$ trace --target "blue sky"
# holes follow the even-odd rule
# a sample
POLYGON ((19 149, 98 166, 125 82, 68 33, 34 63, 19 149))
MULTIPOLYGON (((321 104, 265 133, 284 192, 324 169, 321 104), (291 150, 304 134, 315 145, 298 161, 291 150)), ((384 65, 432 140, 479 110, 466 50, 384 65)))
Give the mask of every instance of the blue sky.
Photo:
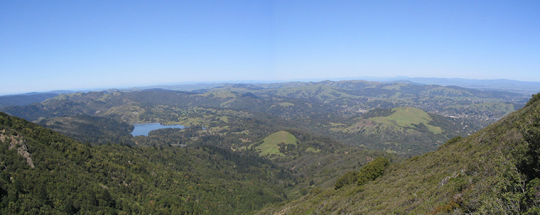
POLYGON ((507 79, 540 82, 540 1, 295 1, 131 1, 0 1, 0 94, 67 89, 111 88, 189 82, 213 82, 259 80, 264 81, 282 81, 302 79, 335 79, 365 76, 386 77, 399 76, 486 79, 507 79))

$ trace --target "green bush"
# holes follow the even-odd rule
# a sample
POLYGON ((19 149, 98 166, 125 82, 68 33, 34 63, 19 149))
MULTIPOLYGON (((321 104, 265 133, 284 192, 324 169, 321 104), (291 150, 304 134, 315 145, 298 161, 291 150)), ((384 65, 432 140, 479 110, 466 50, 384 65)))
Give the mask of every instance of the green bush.
POLYGON ((357 176, 357 172, 353 171, 350 171, 348 172, 339 178, 337 180, 335 184, 335 190, 339 189, 344 186, 355 182, 358 180, 357 176))
POLYGON ((389 159, 383 157, 379 157, 366 165, 360 170, 357 176, 357 185, 359 186, 364 184, 370 181, 374 180, 383 174, 385 169, 390 165, 390 163, 389 159))
POLYGON ((461 136, 457 136, 455 137, 454 137, 447 141, 445 145, 449 145, 457 142, 461 140, 462 138, 461 136))
POLYGON ((536 93, 538 94, 533 94, 531 99, 527 102, 526 106, 532 105, 533 103, 539 100, 540 100, 540 93, 536 93))
POLYGON ((336 190, 341 188, 349 184, 357 182, 357 185, 360 186, 364 184, 377 178, 383 174, 385 169, 390 165, 390 160, 384 157, 379 157, 361 168, 359 172, 351 171, 348 172, 336 180, 335 186, 334 186, 336 190))

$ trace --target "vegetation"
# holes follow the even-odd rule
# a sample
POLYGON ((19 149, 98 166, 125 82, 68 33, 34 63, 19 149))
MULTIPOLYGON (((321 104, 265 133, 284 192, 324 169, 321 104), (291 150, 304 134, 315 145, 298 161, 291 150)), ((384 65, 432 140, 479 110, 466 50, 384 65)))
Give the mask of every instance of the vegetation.
POLYGON ((364 185, 364 184, 377 178, 383 174, 385 169, 389 166, 390 162, 389 160, 383 157, 379 157, 362 168, 357 175, 358 180, 357 181, 357 185, 359 186, 364 185))
MULTIPOLYGON (((197 138, 186 144, 171 144, 177 134, 197 136, 197 132, 207 132, 199 126, 185 129, 166 129, 154 131, 147 137, 136 137, 134 142, 151 143, 134 147, 130 145, 108 144, 91 146, 79 143, 63 135, 18 118, 0 114, 1 150, 0 163, 3 167, 1 173, 2 213, 138 213, 209 213, 218 211, 225 214, 247 212, 258 209, 267 204, 301 196, 318 187, 329 187, 342 172, 363 164, 357 159, 387 154, 349 148, 332 140, 293 130, 281 131, 287 137, 293 136, 298 142, 296 146, 281 151, 288 156, 272 161, 259 156, 254 150, 234 151, 227 148, 230 143, 216 135, 197 138), (310 147, 318 152, 309 152, 310 147)), ((101 118, 79 116, 66 118, 56 118, 48 123, 64 120, 65 125, 75 124, 75 120, 94 120, 99 123, 101 118)), ((71 133, 71 135, 92 136, 92 132, 71 133)), ((73 128, 77 131, 78 127, 66 126, 62 128, 73 128)))
POLYGON ((29 94, 10 95, 4 96, 0 96, 0 108, 8 106, 20 106, 32 104, 32 103, 45 101, 47 99, 52 98, 58 95, 59 94, 53 93, 27 93, 29 94))
POLYGON ((481 91, 455 87, 445 87, 433 85, 418 85, 402 83, 385 83, 358 81, 343 81, 337 82, 325 81, 314 83, 290 83, 250 85, 246 84, 225 85, 191 92, 182 92, 158 89, 150 89, 142 91, 123 92, 114 90, 99 92, 65 94, 46 101, 25 106, 11 106, 0 109, 8 114, 36 122, 42 119, 81 115, 104 117, 131 124, 157 122, 165 124, 181 124, 185 126, 198 126, 210 128, 219 133, 226 133, 229 117, 250 118, 279 118, 284 120, 283 127, 303 129, 331 137, 349 145, 363 146, 367 149, 382 150, 412 156, 435 150, 441 144, 453 136, 466 136, 495 121, 526 103, 526 98, 520 94, 489 91, 481 91), (383 109, 406 108, 417 111, 420 115, 412 113, 401 116, 402 111, 391 117, 385 113, 376 113, 375 108, 383 109), (360 133, 361 129, 352 129, 363 126, 354 126, 367 118, 385 126, 375 129, 367 129, 368 133, 360 133), (394 128, 388 128, 393 121, 399 124, 394 128), (406 132, 397 131, 395 128, 406 128, 406 132), (345 128, 350 128, 344 133, 345 128))
POLYGON ((226 214, 233 213, 245 213, 259 208, 268 203, 282 201, 287 198, 281 184, 294 178, 287 170, 280 168, 257 156, 242 155, 209 145, 185 148, 168 146, 135 148, 118 145, 106 145, 91 147, 84 145, 53 131, 33 124, 21 119, 0 113, 0 151, 0 163, 2 167, 0 174, 0 214, 23 213, 41 214, 64 213, 125 214, 138 213, 168 213, 172 214, 191 213, 209 213, 216 211, 226 214))
POLYGON ((375 121, 385 124, 395 124, 400 127, 407 128, 421 127, 422 126, 428 127, 429 131, 435 134, 440 134, 442 131, 441 127, 433 126, 429 124, 432 120, 428 113, 416 108, 403 107, 399 108, 393 108, 394 113, 386 117, 381 117, 371 118, 375 121))
POLYGON ((357 143, 371 149, 383 150, 411 156, 418 155, 425 151, 433 151, 445 141, 454 136, 466 136, 472 132, 472 129, 456 120, 428 113, 419 109, 411 107, 401 107, 403 108, 383 109, 374 109, 353 120, 339 124, 329 125, 332 132, 326 132, 321 129, 321 133, 333 137, 338 140, 345 142, 357 141, 357 143))
POLYGON ((522 110, 507 114, 525 103, 517 94, 471 90, 465 88, 353 81, 326 82, 247 85, 228 85, 191 92, 182 92, 154 89, 133 92, 107 91, 61 95, 45 101, 24 106, 11 106, 2 108, 14 117, 0 113, 0 214, 228 214, 263 213, 306 214, 315 213, 411 214, 478 213, 485 214, 516 213, 538 214, 540 185, 540 94, 534 95, 522 110), (151 131, 148 136, 131 137, 132 123, 186 124, 186 129, 163 129, 151 131), (476 133, 472 132, 505 115, 509 116, 476 133), (18 117, 34 121, 40 125, 29 122, 18 117))
POLYGON ((77 115, 70 117, 57 117, 49 119, 44 119, 38 122, 39 125, 50 128, 58 132, 71 137, 79 142, 91 144, 105 144, 118 143, 124 145, 131 145, 133 144, 131 132, 133 131, 133 126, 126 123, 122 123, 112 119, 100 117, 95 117, 83 115, 77 115))
POLYGON ((521 110, 511 114, 498 122, 466 138, 455 137, 440 147, 437 151, 414 157, 400 164, 393 164, 385 170, 383 175, 371 182, 360 186, 350 184, 351 173, 342 177, 343 185, 340 189, 327 189, 287 203, 265 208, 258 213, 266 214, 278 211, 283 214, 311 213, 353 213, 376 214, 503 214, 538 214, 540 198, 537 194, 540 189, 538 169, 538 150, 540 143, 540 102, 536 101, 521 110))
POLYGON ((383 174, 385 169, 390 165, 390 160, 383 157, 379 157, 361 168, 359 172, 352 171, 348 172, 344 175, 338 178, 334 186, 336 190, 346 185, 355 183, 356 182, 359 187, 370 181, 372 181, 379 177, 383 174))
POLYGON ((358 181, 358 173, 354 171, 349 171, 339 178, 337 180, 334 186, 336 190, 346 185, 352 184, 358 181))
POLYGON ((256 150, 260 150, 259 154, 263 156, 274 155, 283 155, 281 156, 285 155, 279 151, 282 150, 287 150, 287 147, 295 147, 298 141, 295 136, 286 131, 281 131, 274 133, 263 139, 263 140, 262 144, 256 147, 256 150), (288 146, 288 145, 292 145, 293 146, 288 146))
POLYGON ((540 93, 538 94, 533 94, 531 99, 527 102, 525 106, 527 106, 531 105, 536 102, 540 100, 540 93))

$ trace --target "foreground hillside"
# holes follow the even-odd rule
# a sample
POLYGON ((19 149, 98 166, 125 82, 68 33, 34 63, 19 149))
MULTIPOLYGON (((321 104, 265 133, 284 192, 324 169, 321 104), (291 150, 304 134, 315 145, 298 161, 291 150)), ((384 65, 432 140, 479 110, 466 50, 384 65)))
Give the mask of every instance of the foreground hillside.
POLYGON ((444 144, 436 151, 412 158, 400 164, 394 164, 387 168, 382 176, 372 181, 359 186, 355 182, 336 190, 332 188, 322 190, 286 204, 281 204, 265 208, 259 214, 342 214, 346 213, 359 214, 463 214, 468 213, 491 214, 517 214, 521 213, 536 214, 540 212, 540 111, 540 94, 536 94, 525 108, 513 113, 494 124, 466 138, 455 138, 444 144))
POLYGON ((106 145, 90 147, 53 131, 15 117, 0 113, 0 214, 71 214, 75 213, 88 214, 208 214, 215 210, 222 214, 246 213, 260 208, 269 203, 282 201, 287 198, 283 184, 293 184, 295 179, 291 172, 255 155, 233 153, 227 150, 208 145, 181 148, 164 145, 157 147, 139 147, 135 148, 119 145, 106 145))
POLYGON ((347 171, 359 168, 371 157, 385 156, 392 158, 388 153, 351 148, 330 139, 294 130, 282 131, 270 134, 247 149, 229 149, 228 140, 216 135, 194 138, 197 132, 207 132, 197 127, 183 129, 167 129, 152 131, 148 137, 140 136, 134 139, 140 146, 132 146, 120 141, 125 135, 126 124, 111 123, 109 119, 89 116, 60 117, 42 123, 57 126, 60 131, 88 143, 82 144, 64 135, 19 118, 0 113, 0 214, 221 214, 243 214, 261 209, 265 205, 296 198, 323 187, 332 187, 336 179, 347 171), (256 148, 264 144, 275 154, 260 156, 256 148), (291 147, 283 147, 291 140, 283 140, 281 135, 294 141, 291 147), (188 135, 184 144, 174 144, 188 135), (108 144, 98 145, 92 141, 102 142, 107 140, 108 144))

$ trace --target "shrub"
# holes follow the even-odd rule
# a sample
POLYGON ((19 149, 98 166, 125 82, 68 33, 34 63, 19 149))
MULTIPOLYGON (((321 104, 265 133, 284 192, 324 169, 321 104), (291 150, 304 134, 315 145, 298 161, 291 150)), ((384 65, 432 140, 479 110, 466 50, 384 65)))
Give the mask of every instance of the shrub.
POLYGON ((362 185, 377 178, 383 174, 385 169, 390 165, 390 163, 389 159, 383 157, 379 157, 366 165, 360 170, 357 176, 357 185, 362 185))
POLYGON ((357 175, 358 173, 354 171, 349 171, 339 178, 337 180, 335 184, 335 190, 339 189, 344 186, 350 184, 351 184, 357 181, 357 175))
POLYGON ((531 99, 529 100, 525 106, 527 106, 531 105, 535 102, 539 100, 540 100, 540 93, 536 93, 538 94, 533 94, 531 99))

